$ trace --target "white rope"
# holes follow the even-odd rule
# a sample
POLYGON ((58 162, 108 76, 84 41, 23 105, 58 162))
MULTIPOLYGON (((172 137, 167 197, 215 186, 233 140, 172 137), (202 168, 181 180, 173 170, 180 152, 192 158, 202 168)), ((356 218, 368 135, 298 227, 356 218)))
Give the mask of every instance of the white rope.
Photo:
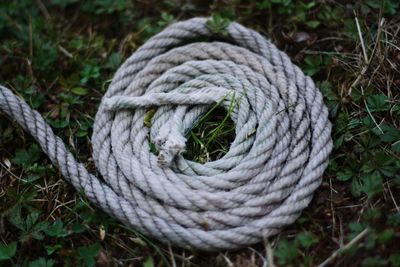
POLYGON ((120 67, 102 101, 95 119, 92 140, 94 160, 102 178, 90 174, 82 164, 78 163, 38 112, 31 109, 27 104, 8 89, 0 86, 0 109, 14 119, 35 138, 45 152, 67 180, 105 211, 130 226, 149 236, 184 247, 188 246, 206 250, 232 249, 252 244, 278 232, 283 227, 294 222, 311 200, 314 191, 320 184, 332 146, 331 127, 321 94, 310 79, 282 52, 259 34, 237 23, 231 23, 227 28, 227 37, 218 37, 209 29, 205 18, 196 18, 173 24, 149 40, 120 67), (236 136, 225 156, 220 159, 202 164, 185 159, 182 154, 185 148, 185 135, 214 102, 220 102, 227 109, 233 107, 231 117, 236 126, 236 136), (151 121, 151 128, 146 127, 144 122, 149 105, 158 107, 151 121), (149 150, 152 141, 160 153, 156 156, 149 150))

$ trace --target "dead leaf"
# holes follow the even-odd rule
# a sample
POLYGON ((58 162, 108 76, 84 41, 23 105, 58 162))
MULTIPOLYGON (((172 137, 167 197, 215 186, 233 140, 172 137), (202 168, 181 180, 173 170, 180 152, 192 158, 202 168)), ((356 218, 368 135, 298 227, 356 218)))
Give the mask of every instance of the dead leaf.
POLYGON ((103 225, 100 225, 99 228, 99 237, 101 241, 103 241, 105 237, 106 233, 105 229, 103 225))
POLYGON ((293 34, 292 37, 293 42, 299 43, 309 41, 311 37, 308 33, 304 32, 297 32, 293 34))
POLYGON ((305 32, 301 31, 303 32, 296 32, 287 34, 283 33, 282 33, 285 40, 291 43, 307 43, 305 44, 310 45, 313 43, 317 40, 317 35, 314 33, 309 33, 305 32))

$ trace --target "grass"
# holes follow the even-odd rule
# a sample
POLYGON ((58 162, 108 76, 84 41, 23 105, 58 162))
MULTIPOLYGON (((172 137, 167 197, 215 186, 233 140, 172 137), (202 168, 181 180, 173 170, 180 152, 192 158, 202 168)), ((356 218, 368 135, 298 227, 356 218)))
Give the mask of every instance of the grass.
MULTIPOLYGON (((263 244, 231 252, 207 253, 172 248, 149 239, 120 224, 91 205, 82 194, 64 181, 35 143, 21 128, 1 114, 0 121, 0 266, 95 266, 250 266, 314 266, 323 263, 332 266, 400 266, 400 253, 398 249, 400 238, 400 130, 400 36, 400 8, 397 0, 327 1, 265 0, 261 1, 195 1, 178 3, 174 1, 84 1, 70 0, 36 1, 20 0, 0 4, 0 82, 22 96, 29 104, 40 112, 69 146, 71 150, 91 171, 95 172, 91 157, 90 135, 97 106, 116 68, 145 41, 173 21, 197 16, 214 14, 214 22, 209 26, 216 32, 223 30, 227 20, 236 20, 266 35, 281 49, 287 52, 295 63, 316 81, 325 98, 333 125, 334 150, 323 182, 309 208, 305 210, 297 222, 263 244)), ((220 157, 228 148, 234 134, 233 125, 226 113, 216 108, 190 132, 187 156, 200 162, 220 157)))
POLYGON ((231 100, 229 106, 226 111, 222 106, 222 100, 211 107, 205 114, 198 119, 197 123, 194 124, 187 138, 187 147, 185 157, 196 162, 203 163, 219 159, 228 152, 231 142, 233 142, 235 133, 235 126, 230 116, 237 103, 234 95, 230 96, 228 95, 223 100, 231 100))

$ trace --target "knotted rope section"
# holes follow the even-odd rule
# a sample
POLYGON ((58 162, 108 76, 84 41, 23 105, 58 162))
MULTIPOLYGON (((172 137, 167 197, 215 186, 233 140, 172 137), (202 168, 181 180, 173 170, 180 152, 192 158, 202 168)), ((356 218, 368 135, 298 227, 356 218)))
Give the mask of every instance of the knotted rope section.
POLYGON ((33 110, 20 98, 4 87, 0 87, 0 108, 33 136, 66 179, 79 190, 83 190, 89 199, 111 215, 146 235, 184 247, 192 247, 205 250, 234 249, 258 242, 278 232, 283 227, 294 222, 309 203, 315 190, 320 184, 332 146, 328 113, 321 95, 310 78, 291 62, 288 56, 259 34, 237 23, 231 23, 226 29, 226 34, 219 36, 208 28, 206 18, 195 18, 173 24, 149 40, 120 67, 101 103, 95 119, 92 139, 94 160, 102 178, 90 174, 81 163, 77 162, 61 140, 54 133, 39 113, 33 110), (182 154, 185 148, 185 136, 202 115, 217 102, 226 108, 233 107, 230 116, 236 126, 236 136, 227 153, 220 159, 202 164, 185 159, 182 154), (156 108, 149 128, 144 125, 149 107, 156 108), (159 152, 156 156, 150 150, 150 143, 155 144, 159 152))

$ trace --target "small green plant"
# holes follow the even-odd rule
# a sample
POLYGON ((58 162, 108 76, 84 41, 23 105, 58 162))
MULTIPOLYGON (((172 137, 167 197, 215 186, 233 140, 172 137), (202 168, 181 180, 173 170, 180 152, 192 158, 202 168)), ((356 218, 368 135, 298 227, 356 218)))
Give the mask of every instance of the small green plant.
POLYGON ((0 244, 0 261, 3 260, 7 260, 12 258, 16 253, 17 248, 17 244, 15 241, 9 244, 0 244))
POLYGON ((98 254, 100 249, 100 245, 97 243, 94 244, 89 246, 82 246, 77 249, 77 251, 78 261, 83 265, 89 267, 95 266, 96 261, 96 257, 98 254))
POLYGON ((221 16, 222 15, 214 14, 211 19, 207 21, 207 25, 214 34, 220 34, 223 36, 228 36, 227 28, 229 25, 231 21, 230 20, 226 18, 221 16))
POLYGON ((319 240, 317 236, 309 232, 303 232, 298 234, 294 240, 290 241, 286 239, 280 240, 276 247, 274 253, 274 257, 276 258, 278 265, 289 266, 295 266, 299 264, 299 262, 304 262, 304 265, 310 265, 310 257, 304 256, 299 252, 302 250, 307 250, 311 248, 315 245, 318 244, 319 240))
POLYGON ((55 261, 51 259, 47 260, 47 259, 40 257, 42 258, 39 258, 30 262, 28 266, 31 267, 51 267, 55 265, 55 261))

